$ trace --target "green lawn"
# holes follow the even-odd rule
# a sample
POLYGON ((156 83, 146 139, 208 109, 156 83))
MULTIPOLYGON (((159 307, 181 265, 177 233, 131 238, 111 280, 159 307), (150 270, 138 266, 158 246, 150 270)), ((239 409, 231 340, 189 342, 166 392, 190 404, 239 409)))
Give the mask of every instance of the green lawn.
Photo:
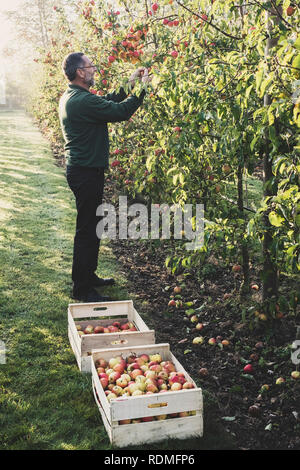
MULTIPOLYGON (((69 344, 67 333, 67 307, 70 301, 71 280, 70 276, 75 218, 75 204, 65 179, 63 169, 56 166, 48 144, 23 111, 1 111, 0 115, 1 165, 0 209, 0 339, 6 345, 6 363, 0 365, 0 448, 12 450, 111 449, 110 444, 93 397, 90 376, 81 374, 69 344)), ((229 445, 212 420, 207 420, 205 430, 205 436, 202 440, 176 442, 150 446, 149 449, 192 449, 225 448, 229 445)), ((107 244, 101 247, 102 276, 115 276, 118 285, 108 291, 117 299, 133 298, 127 290, 126 279, 119 274, 117 262, 107 244)))

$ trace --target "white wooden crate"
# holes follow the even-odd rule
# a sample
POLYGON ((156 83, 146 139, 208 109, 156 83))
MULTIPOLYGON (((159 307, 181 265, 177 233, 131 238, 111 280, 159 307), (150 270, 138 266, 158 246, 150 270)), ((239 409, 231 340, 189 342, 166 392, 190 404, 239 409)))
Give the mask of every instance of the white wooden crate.
POLYGON ((132 300, 127 300, 123 301, 102 302, 94 303, 87 303, 69 304, 68 309, 68 332, 69 340, 77 361, 80 370, 87 373, 91 373, 91 353, 93 349, 119 348, 125 346, 147 344, 151 344, 155 343, 155 334, 154 330, 150 330, 135 309, 132 300), (120 323, 131 322, 135 325, 138 331, 126 331, 114 333, 109 333, 91 334, 80 336, 75 325, 78 323, 84 328, 88 325, 97 325, 108 326, 113 321, 120 321, 120 323))
POLYGON ((203 404, 202 391, 194 382, 171 352, 169 344, 153 344, 115 349, 93 350, 91 358, 92 378, 92 385, 95 399, 105 427, 112 445, 119 448, 151 442, 156 442, 168 439, 183 439, 201 437, 203 433, 203 404), (163 361, 169 360, 173 362, 178 372, 183 372, 187 380, 192 382, 196 388, 190 389, 130 397, 121 397, 115 400, 108 401, 99 379, 95 365, 96 360, 102 358, 107 360, 119 354, 125 358, 133 354, 139 355, 144 354, 161 354, 163 361), (194 415, 137 423, 124 424, 120 425, 119 421, 127 419, 135 419, 145 417, 176 413, 194 411, 194 415))

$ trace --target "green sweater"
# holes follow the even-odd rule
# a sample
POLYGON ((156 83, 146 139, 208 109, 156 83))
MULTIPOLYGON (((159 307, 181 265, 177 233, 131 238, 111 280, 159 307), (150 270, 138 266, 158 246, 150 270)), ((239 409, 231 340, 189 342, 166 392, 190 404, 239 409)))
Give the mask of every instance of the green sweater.
POLYGON ((65 142, 65 154, 67 161, 67 165, 74 166, 99 167, 107 168, 109 164, 109 143, 107 123, 125 121, 129 119, 139 107, 142 104, 145 93, 143 90, 139 98, 134 95, 128 97, 122 87, 118 93, 114 92, 103 96, 99 96, 91 93, 87 90, 77 85, 69 85, 67 89, 60 99, 59 106, 59 118, 65 142))

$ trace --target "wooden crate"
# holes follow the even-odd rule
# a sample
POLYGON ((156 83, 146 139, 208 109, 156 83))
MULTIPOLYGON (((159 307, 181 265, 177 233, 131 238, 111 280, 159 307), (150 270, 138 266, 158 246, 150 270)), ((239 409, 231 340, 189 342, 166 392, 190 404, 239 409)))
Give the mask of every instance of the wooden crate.
POLYGON ((68 332, 69 340, 77 361, 80 370, 87 373, 91 373, 90 357, 93 349, 119 348, 125 346, 147 344, 151 344, 155 343, 155 331, 149 329, 135 309, 131 300, 124 301, 69 304, 68 309, 68 332), (107 326, 114 321, 119 321, 121 324, 129 321, 133 323, 138 331, 127 331, 115 333, 105 333, 84 335, 80 337, 75 324, 79 323, 84 328, 88 325, 98 325, 107 326))
POLYGON ((171 352, 169 344, 157 344, 151 345, 138 346, 116 349, 110 349, 92 352, 91 366, 92 370, 92 384, 95 400, 112 445, 119 448, 146 443, 162 441, 168 439, 183 439, 199 437, 203 436, 203 406, 202 391, 194 382, 171 352), (95 365, 95 361, 100 358, 108 359, 121 354, 124 358, 132 354, 138 355, 143 354, 161 354, 163 360, 169 360, 173 362, 178 372, 183 372, 187 380, 193 382, 196 388, 184 390, 129 397, 121 397, 109 402, 107 399, 99 379, 95 365), (119 424, 121 420, 176 413, 194 411, 196 414, 185 417, 178 417, 139 423, 119 424))

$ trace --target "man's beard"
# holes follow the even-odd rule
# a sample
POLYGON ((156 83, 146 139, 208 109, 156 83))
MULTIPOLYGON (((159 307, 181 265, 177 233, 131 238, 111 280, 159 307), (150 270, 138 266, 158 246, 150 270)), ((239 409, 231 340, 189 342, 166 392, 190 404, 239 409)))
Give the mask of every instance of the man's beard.
POLYGON ((95 85, 95 81, 93 77, 89 77, 91 78, 85 78, 84 83, 85 81, 85 84, 89 87, 91 87, 95 85))

